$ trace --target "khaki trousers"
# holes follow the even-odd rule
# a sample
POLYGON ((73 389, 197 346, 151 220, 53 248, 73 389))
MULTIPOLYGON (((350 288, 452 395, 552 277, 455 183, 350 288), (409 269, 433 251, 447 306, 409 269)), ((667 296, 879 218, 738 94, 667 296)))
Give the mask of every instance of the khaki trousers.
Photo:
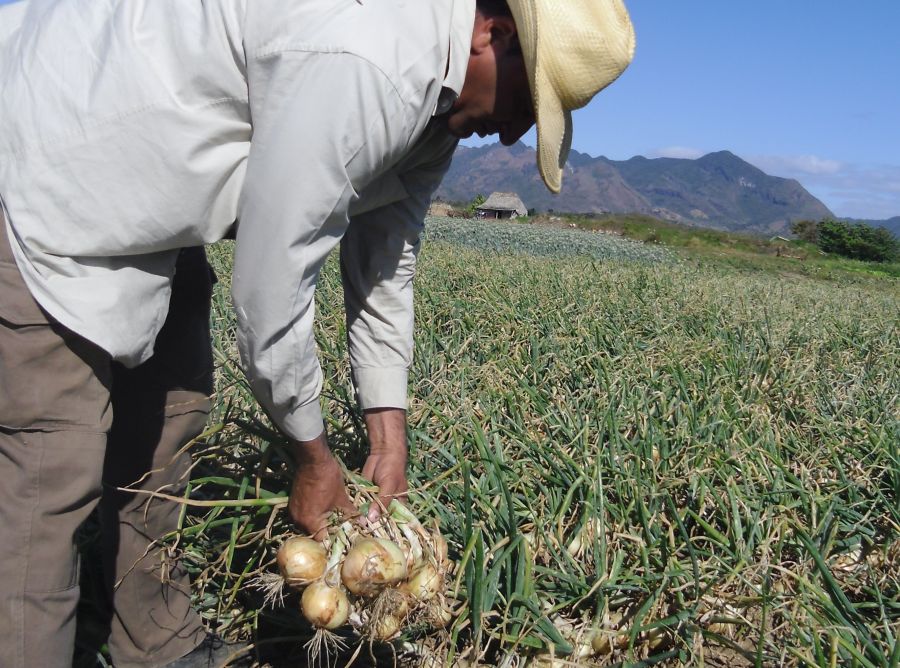
POLYGON ((47 316, 30 295, 10 253, 5 223, 0 213, 0 630, 0 663, 15 668, 64 668, 72 665, 79 586, 78 554, 73 540, 75 531, 99 503, 104 576, 113 614, 109 647, 116 668, 162 666, 194 649, 205 637, 199 617, 191 608, 188 576, 179 567, 165 569, 154 540, 176 527, 179 505, 116 490, 122 486, 153 491, 167 485, 167 493, 176 494, 185 486, 190 457, 175 454, 204 429, 212 392, 212 362, 208 323, 212 279, 202 248, 183 250, 179 259, 168 318, 157 340, 153 358, 132 370, 113 362, 105 352, 47 316))

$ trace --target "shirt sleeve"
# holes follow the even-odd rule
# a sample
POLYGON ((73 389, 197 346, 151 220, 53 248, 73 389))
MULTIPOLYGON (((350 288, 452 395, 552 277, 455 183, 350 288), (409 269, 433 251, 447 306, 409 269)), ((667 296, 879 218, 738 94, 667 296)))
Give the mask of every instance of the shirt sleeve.
POLYGON ((348 205, 367 183, 391 165, 409 140, 407 110, 390 81, 367 61, 351 54, 285 51, 250 65, 248 73, 253 133, 237 229, 232 294, 238 322, 237 340, 240 354, 254 394, 278 425, 293 439, 310 440, 324 431, 319 397, 322 381, 313 332, 315 286, 322 264, 348 228, 348 205))
POLYGON ((400 177, 408 197, 368 212, 353 216, 348 230, 341 243, 341 267, 346 311, 350 362, 361 408, 406 408, 408 374, 413 354, 413 282, 424 219, 433 194, 450 164, 455 142, 444 142, 441 152, 430 162, 400 177))

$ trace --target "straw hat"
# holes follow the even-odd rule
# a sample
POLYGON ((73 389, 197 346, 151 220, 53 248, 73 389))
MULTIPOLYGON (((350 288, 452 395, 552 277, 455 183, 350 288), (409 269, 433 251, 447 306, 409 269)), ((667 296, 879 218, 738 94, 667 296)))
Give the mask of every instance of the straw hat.
POLYGON ((572 134, 572 110, 585 106, 595 94, 613 82, 631 62, 635 45, 634 29, 622 0, 507 0, 516 24, 534 102, 538 141, 538 167, 544 182, 551 191, 558 193, 561 187, 562 172, 571 146, 572 134))

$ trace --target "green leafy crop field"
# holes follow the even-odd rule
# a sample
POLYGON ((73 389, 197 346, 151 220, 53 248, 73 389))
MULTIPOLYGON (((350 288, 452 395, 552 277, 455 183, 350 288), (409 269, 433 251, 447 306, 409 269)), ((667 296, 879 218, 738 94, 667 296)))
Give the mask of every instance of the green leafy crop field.
MULTIPOLYGON (((447 588, 456 616, 444 631, 412 627, 393 645, 362 648, 356 663, 443 665, 564 665, 897 666, 900 662, 900 371, 898 282, 864 277, 844 284, 676 258, 670 251, 608 235, 568 230, 510 232, 511 225, 433 219, 420 257, 416 296, 417 326, 409 420, 411 505, 420 519, 438 519, 456 566, 447 588)), ((211 249, 218 272, 214 333, 219 373, 215 414, 205 438, 194 446, 197 461, 179 535, 167 539, 169 550, 185 554, 196 577, 197 603, 220 631, 254 641, 259 662, 302 666, 308 629, 289 596, 282 608, 266 608, 249 582, 272 568, 274 545, 289 526, 284 505, 289 479, 280 437, 258 409, 238 368, 228 293, 229 244, 211 249)), ((318 332, 332 445, 351 469, 361 464, 366 446, 347 368, 339 271, 332 260, 320 281, 318 332)))

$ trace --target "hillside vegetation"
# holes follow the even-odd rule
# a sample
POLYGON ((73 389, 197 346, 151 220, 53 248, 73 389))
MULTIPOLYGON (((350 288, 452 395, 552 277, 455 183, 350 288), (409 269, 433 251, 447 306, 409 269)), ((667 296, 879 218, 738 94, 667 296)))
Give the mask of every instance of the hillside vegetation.
MULTIPOLYGON (((853 272, 849 281, 827 280, 751 266, 754 250, 738 249, 719 262, 701 237, 701 255, 687 256, 608 234, 480 222, 476 230, 446 219, 429 221, 417 279, 417 330, 409 415, 411 504, 421 518, 438 518, 456 565, 451 590, 457 616, 444 631, 411 630, 392 646, 363 647, 355 663, 439 665, 619 665, 643 660, 663 665, 758 666, 896 666, 900 658, 900 354, 898 346, 898 282, 853 272)), ((228 295, 231 246, 223 242, 212 251, 220 278, 213 324, 219 368, 215 415, 204 440, 194 446, 198 464, 187 501, 181 530, 166 546, 185 555, 196 578, 196 602, 220 632, 253 640, 260 661, 301 666, 308 630, 290 596, 281 608, 267 609, 247 583, 270 568, 277 537, 290 529, 283 504, 290 484, 281 437, 259 411, 238 368, 228 295)), ((365 442, 349 379, 338 266, 331 260, 321 277, 317 334, 326 380, 323 394, 333 446, 350 468, 360 466, 365 442)), ((643 222, 592 221, 638 238, 643 222)), ((672 230, 657 228, 659 240, 697 249, 672 230)))
POLYGON ((824 253, 813 243, 801 240, 738 233, 673 223, 640 214, 614 214, 596 215, 558 214, 554 215, 540 215, 520 220, 524 224, 563 227, 617 234, 625 238, 678 251, 682 257, 689 257, 700 260, 705 259, 751 270, 766 270, 834 280, 852 280, 854 276, 862 274, 900 278, 900 262, 872 262, 849 260, 836 254, 824 253))

